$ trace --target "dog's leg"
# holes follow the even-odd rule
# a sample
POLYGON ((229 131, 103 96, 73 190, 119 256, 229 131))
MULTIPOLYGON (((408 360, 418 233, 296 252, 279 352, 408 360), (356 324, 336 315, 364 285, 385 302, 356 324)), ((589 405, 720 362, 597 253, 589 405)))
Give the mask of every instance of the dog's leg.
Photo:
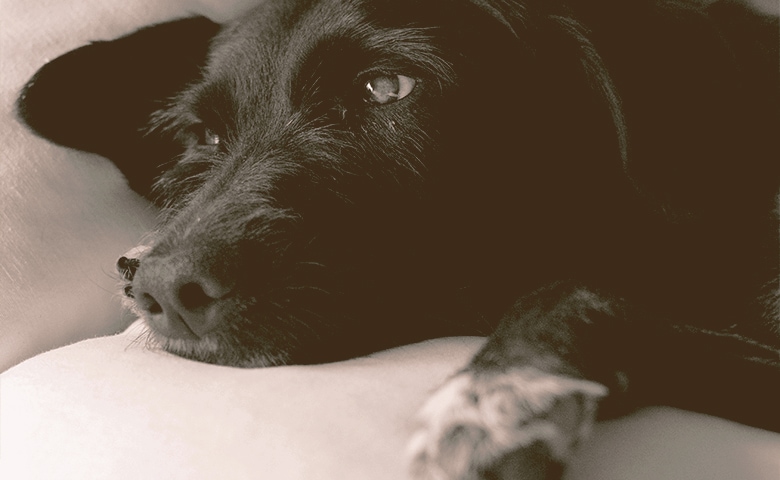
POLYGON ((612 416, 646 404, 667 404, 745 420, 745 412, 764 426, 770 422, 780 396, 771 386, 780 380, 780 357, 776 350, 736 336, 653 324, 629 311, 621 301, 607 298, 575 285, 559 284, 519 300, 468 367, 453 377, 428 400, 421 413, 420 426, 409 445, 414 479, 473 480, 493 478, 558 479, 568 459, 594 423, 598 407, 612 416))
POLYGON ((507 315, 497 330, 467 368, 452 378, 430 398, 421 413, 421 427, 410 443, 413 477, 417 479, 476 480, 486 478, 505 478, 500 471, 521 469, 524 479, 555 478, 578 442, 594 423, 598 401, 608 393, 608 386, 588 379, 600 378, 606 384, 616 385, 616 381, 607 381, 605 375, 589 375, 581 359, 592 353, 585 350, 596 347, 586 327, 602 320, 618 316, 612 303, 582 288, 558 285, 520 300, 507 315))

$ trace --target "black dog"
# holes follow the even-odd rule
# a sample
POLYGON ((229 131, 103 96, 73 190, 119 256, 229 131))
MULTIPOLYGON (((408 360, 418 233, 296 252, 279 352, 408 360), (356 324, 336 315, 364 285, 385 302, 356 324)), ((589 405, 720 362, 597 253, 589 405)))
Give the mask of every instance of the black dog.
POLYGON ((495 333, 471 364, 438 392, 424 410, 422 427, 411 443, 415 478, 466 479, 489 477, 521 460, 540 469, 563 462, 599 412, 612 416, 643 404, 666 403, 780 431, 780 385, 777 198, 780 181, 778 101, 778 22, 731 2, 711 5, 627 0, 360 0, 268 1, 244 18, 222 28, 204 19, 187 19, 146 29, 119 40, 82 47, 45 66, 26 87, 18 104, 21 118, 40 134, 60 144, 102 154, 116 162, 135 189, 156 199, 164 209, 161 224, 138 251, 119 260, 130 302, 164 349, 200 361, 248 367, 332 361, 434 336, 495 333))

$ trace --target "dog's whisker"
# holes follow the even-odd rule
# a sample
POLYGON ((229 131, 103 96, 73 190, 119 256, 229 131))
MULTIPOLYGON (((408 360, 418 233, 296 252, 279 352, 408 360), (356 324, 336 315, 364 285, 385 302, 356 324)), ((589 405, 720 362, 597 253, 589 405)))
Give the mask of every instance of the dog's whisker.
POLYGON ((313 266, 323 268, 327 268, 325 264, 320 262, 310 261, 299 261, 294 264, 297 266, 313 266))
POLYGON ((297 291, 314 291, 328 295, 332 295, 330 291, 321 287, 313 286, 307 286, 301 285, 299 286, 285 286, 280 290, 297 291))
POLYGON ((126 348, 126 350, 133 347, 137 347, 143 345, 147 349, 151 349, 149 343, 149 337, 153 334, 147 325, 142 325, 139 332, 135 336, 131 337, 131 340, 129 344, 126 348))

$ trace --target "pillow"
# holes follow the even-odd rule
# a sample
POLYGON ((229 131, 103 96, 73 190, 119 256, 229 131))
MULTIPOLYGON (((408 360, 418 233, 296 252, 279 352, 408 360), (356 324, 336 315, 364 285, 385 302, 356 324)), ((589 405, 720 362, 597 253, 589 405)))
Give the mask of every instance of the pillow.
MULTIPOLYGON (((405 479, 404 446, 414 426, 414 415, 428 393, 462 365, 485 341, 476 337, 440 339, 381 352, 368 357, 320 366, 295 366, 258 369, 240 369, 202 364, 147 349, 137 324, 121 335, 88 340, 39 355, 0 375, 0 478, 11 480, 44 479, 164 479, 393 480, 405 479)), ((666 408, 653 408, 617 421, 598 423, 592 439, 584 444, 567 475, 567 480, 722 479, 777 480, 780 436, 717 419, 666 408)))
POLYGON ((202 364, 146 349, 136 324, 126 334, 89 340, 35 357, 2 374, 0 394, 1 441, 0 479, 175 479, 257 478, 278 479, 405 479, 403 452, 414 414, 428 392, 466 361, 484 340, 477 338, 436 340, 346 362, 320 366, 241 369, 202 364))

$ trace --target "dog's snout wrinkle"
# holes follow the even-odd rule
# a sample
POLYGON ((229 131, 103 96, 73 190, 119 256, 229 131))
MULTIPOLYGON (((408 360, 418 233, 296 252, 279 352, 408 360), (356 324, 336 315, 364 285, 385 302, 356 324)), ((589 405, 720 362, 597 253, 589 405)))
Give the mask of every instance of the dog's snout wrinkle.
POLYGON ((220 282, 202 271, 192 266, 190 262, 168 257, 149 257, 137 268, 132 288, 132 292, 138 306, 144 311, 152 326, 166 336, 173 338, 195 339, 203 337, 219 325, 222 315, 221 300, 232 292, 231 286, 220 282))

